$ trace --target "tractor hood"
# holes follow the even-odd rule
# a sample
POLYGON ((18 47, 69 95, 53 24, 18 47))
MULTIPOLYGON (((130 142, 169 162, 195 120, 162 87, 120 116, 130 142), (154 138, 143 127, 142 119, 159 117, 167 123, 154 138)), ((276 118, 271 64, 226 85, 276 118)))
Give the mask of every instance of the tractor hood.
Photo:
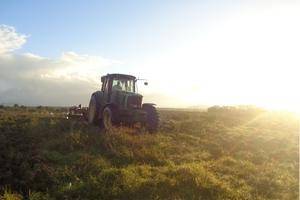
POLYGON ((124 104, 123 104, 125 108, 141 108, 142 104, 142 100, 143 96, 137 93, 127 92, 124 93, 125 97, 125 101, 124 104))
POLYGON ((122 91, 114 91, 112 94, 111 99, 114 104, 118 105, 119 108, 128 109, 137 108, 141 108, 142 104, 142 100, 143 96, 137 93, 122 91))

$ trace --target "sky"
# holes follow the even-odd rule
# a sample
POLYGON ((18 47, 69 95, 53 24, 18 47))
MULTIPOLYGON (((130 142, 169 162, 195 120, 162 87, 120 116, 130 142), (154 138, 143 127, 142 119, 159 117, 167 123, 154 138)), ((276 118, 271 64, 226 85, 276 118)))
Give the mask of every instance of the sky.
POLYGON ((143 94, 145 102, 155 102, 161 107, 178 107, 249 104, 275 109, 300 110, 299 76, 300 58, 300 2, 292 0, 278 1, 265 0, 255 1, 186 1, 172 0, 160 1, 156 0, 148 1, 116 1, 51 0, 46 1, 30 0, 19 1, 15 0, 1 0, 0 5, 0 103, 10 104, 67 106, 80 103, 87 104, 92 92, 100 89, 100 77, 108 73, 121 73, 132 74, 148 80, 149 86, 139 85, 139 92, 143 94))

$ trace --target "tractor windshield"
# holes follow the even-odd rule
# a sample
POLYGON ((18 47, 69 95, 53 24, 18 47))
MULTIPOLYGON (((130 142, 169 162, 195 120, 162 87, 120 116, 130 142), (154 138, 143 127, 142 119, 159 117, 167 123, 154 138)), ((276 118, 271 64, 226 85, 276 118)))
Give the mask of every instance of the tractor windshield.
POLYGON ((135 92, 135 85, 134 87, 135 81, 132 79, 122 79, 118 78, 120 79, 113 79, 112 88, 114 90, 124 91, 129 92, 135 92))

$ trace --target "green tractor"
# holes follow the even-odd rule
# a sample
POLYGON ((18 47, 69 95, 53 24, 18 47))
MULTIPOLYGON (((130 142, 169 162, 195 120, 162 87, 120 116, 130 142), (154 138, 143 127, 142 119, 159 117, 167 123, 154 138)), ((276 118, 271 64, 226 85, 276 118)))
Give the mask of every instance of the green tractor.
MULTIPOLYGON (((159 123, 159 118, 158 113, 156 109, 155 104, 151 103, 142 103, 143 96, 137 93, 137 84, 138 79, 132 75, 118 74, 108 74, 101 77, 102 86, 100 91, 97 91, 92 94, 87 111, 86 116, 89 124, 95 124, 99 125, 107 130, 109 130, 114 126, 122 124, 131 126, 132 125, 139 124, 144 127, 150 132, 152 133, 157 131, 159 123)), ((144 84, 146 85, 149 83, 145 82, 144 84)))

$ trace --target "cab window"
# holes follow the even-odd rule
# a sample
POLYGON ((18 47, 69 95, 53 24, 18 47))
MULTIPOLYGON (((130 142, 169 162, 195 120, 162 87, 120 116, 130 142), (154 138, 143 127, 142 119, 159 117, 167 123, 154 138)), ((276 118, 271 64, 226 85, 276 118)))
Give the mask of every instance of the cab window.
POLYGON ((112 89, 115 90, 130 92, 134 92, 134 80, 122 79, 114 79, 112 85, 112 89))

